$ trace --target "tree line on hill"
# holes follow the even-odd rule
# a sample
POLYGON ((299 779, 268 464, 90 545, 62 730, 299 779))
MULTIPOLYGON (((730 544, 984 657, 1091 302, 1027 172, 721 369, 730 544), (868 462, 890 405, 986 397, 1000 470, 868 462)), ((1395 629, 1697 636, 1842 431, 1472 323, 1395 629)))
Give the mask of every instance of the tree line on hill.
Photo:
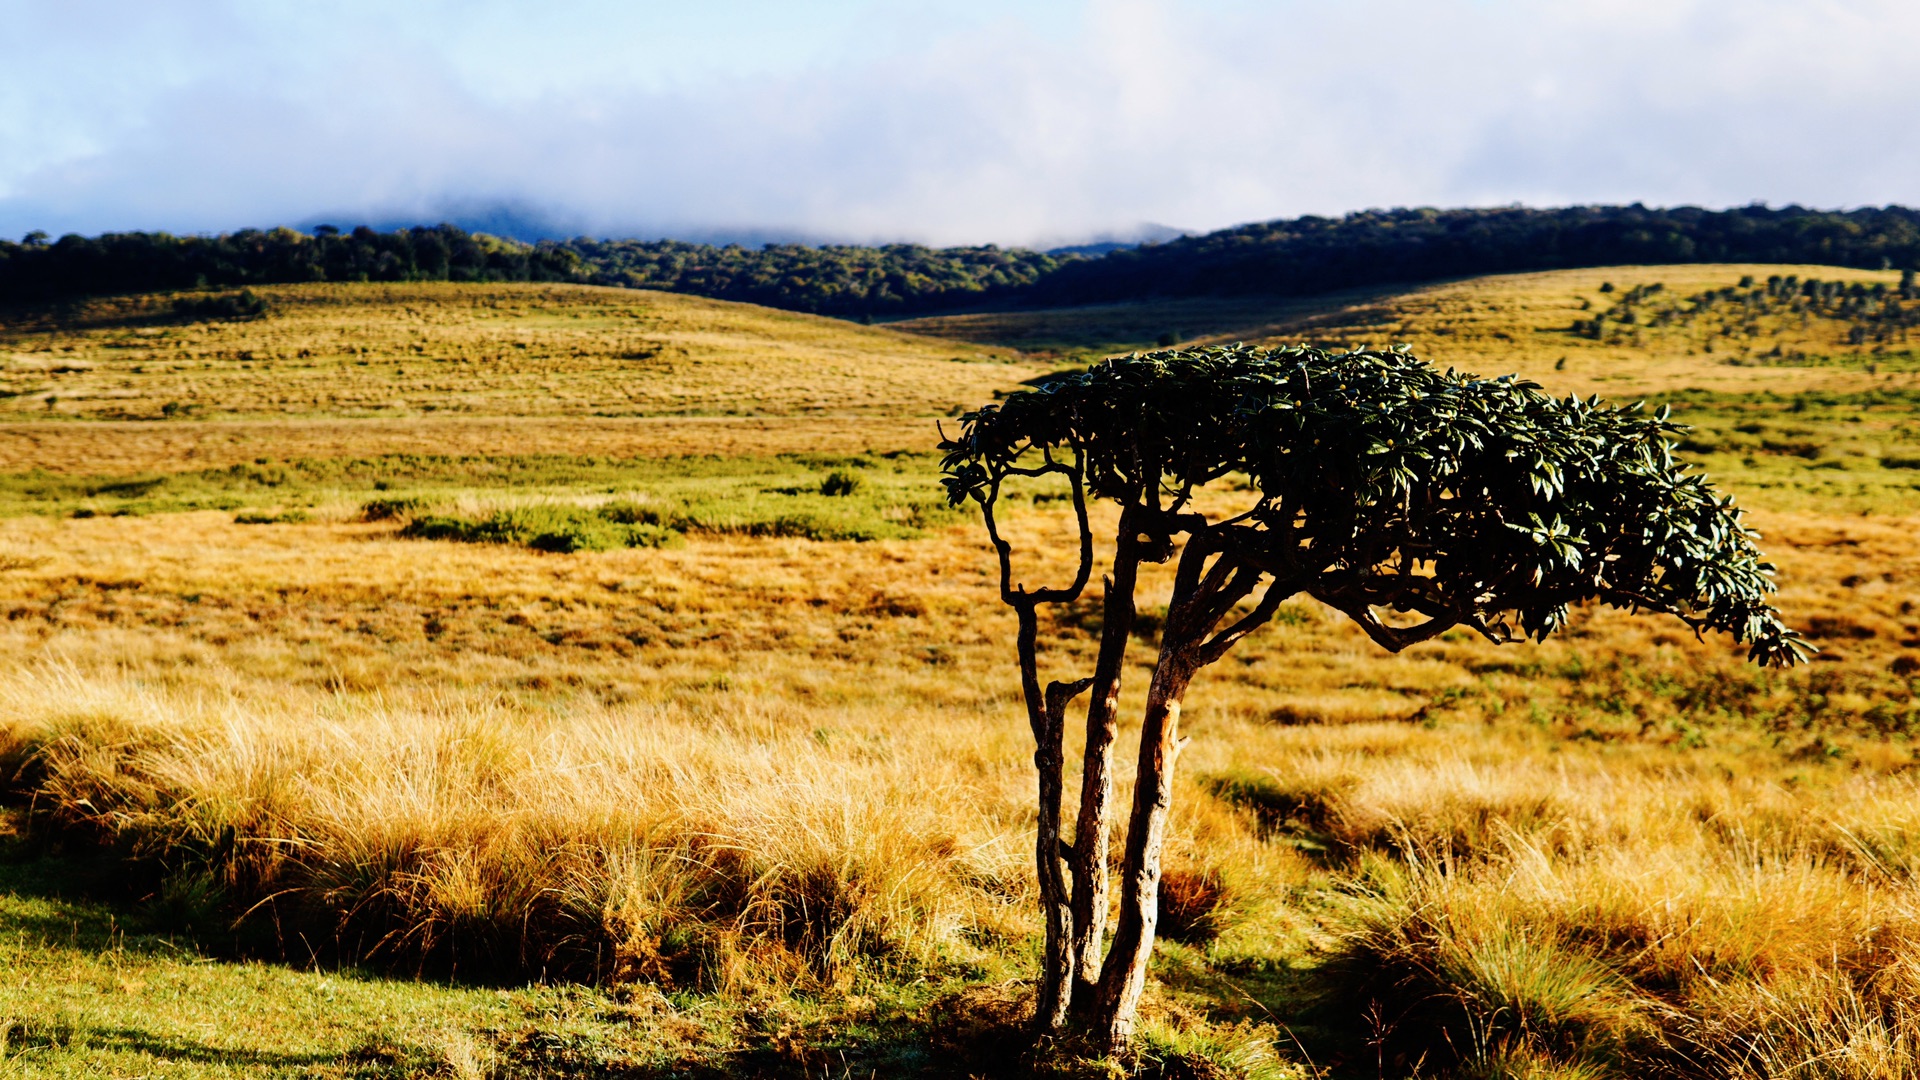
POLYGON ((756 248, 659 241, 577 239, 526 244, 444 225, 393 230, 316 228, 311 235, 283 227, 202 237, 136 232, 0 241, 0 304, 19 304, 93 295, 312 281, 547 281, 660 289, 844 317, 894 316, 995 305, 1060 305, 1171 297, 1265 294, 1292 295, 1492 273, 1624 264, 1727 262, 1824 264, 1870 269, 1920 267, 1920 211, 1895 206, 1844 211, 1754 206, 1718 211, 1695 208, 1650 209, 1637 205, 1621 207, 1371 210, 1336 218, 1304 217, 1250 225, 1092 256, 984 246, 937 249, 908 244, 879 246, 771 244, 756 248))
POLYGON ((1696 208, 1650 209, 1637 205, 1622 207, 1367 210, 1340 218, 1305 217, 1243 226, 1112 253, 1098 260, 1068 265, 1039 284, 1030 299, 1047 305, 1096 302, 1145 297, 1270 294, 1296 295, 1378 284, 1417 282, 1494 273, 1635 264, 1718 263, 1805 263, 1872 269, 1920 267, 1920 211, 1896 206, 1841 212, 1755 206, 1719 211, 1696 208))
POLYGON ((879 246, 770 244, 756 249, 733 245, 723 247, 674 241, 594 240, 582 238, 560 245, 591 268, 588 278, 592 283, 661 289, 843 317, 899 315, 1017 301, 1044 279, 1078 257, 991 246, 936 248, 907 244, 879 246))

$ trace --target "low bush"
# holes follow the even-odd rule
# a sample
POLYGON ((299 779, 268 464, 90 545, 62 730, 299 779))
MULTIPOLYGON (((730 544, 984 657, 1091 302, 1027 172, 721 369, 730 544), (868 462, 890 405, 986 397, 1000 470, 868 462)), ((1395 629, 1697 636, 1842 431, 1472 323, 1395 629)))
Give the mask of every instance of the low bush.
POLYGON ((360 509, 360 517, 362 521, 370 522, 411 519, 425 508, 423 501, 415 498, 377 498, 363 503, 360 509))
POLYGON ((234 519, 236 524, 283 524, 302 523, 310 520, 310 516, 305 510, 292 509, 279 512, 255 511, 244 511, 237 513, 234 519))
POLYGON ((187 320, 206 321, 217 320, 232 321, 254 319, 264 316, 269 310, 268 302, 250 289, 243 289, 237 292, 178 297, 173 302, 173 311, 176 317, 187 320))
POLYGON ((849 471, 836 469, 829 473, 820 486, 820 494, 831 497, 842 497, 852 495, 860 489, 862 482, 859 475, 849 471))

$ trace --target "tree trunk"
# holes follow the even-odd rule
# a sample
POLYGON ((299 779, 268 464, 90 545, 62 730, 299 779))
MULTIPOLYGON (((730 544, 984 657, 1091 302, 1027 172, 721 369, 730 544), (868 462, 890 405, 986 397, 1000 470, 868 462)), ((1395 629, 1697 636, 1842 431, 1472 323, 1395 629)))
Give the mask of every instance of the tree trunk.
POLYGON ((1117 708, 1126 653, 1135 619, 1134 593, 1138 564, 1137 546, 1123 521, 1113 575, 1105 583, 1102 636, 1087 713, 1082 785, 1073 854, 1072 903, 1074 978, 1070 1011, 1085 1020, 1096 1008, 1110 893, 1108 870, 1112 792, 1112 759, 1117 727, 1117 708))
POLYGON ((1035 741, 1034 761, 1038 777, 1038 814, 1035 859, 1046 930, 1044 962, 1035 1017, 1036 1026, 1043 1031, 1056 1030, 1065 1023, 1073 984, 1072 914, 1061 856, 1061 815, 1063 764, 1064 694, 1056 707, 1041 690, 1037 670, 1037 617, 1034 604, 1019 606, 1019 652, 1023 692, 1035 741))
POLYGON ((1195 670, 1188 645, 1173 639, 1172 617, 1149 692, 1121 880, 1121 905, 1112 945, 1101 974, 1092 1033, 1113 1049, 1123 1048, 1131 1038, 1155 937, 1163 842, 1171 798, 1174 767, 1180 744, 1178 728, 1183 696, 1195 670))

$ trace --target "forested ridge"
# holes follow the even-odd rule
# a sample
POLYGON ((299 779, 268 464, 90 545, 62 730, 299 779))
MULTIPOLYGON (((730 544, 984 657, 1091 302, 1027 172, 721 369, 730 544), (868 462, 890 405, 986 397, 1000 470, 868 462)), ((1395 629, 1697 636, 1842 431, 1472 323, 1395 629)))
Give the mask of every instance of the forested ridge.
POLYGON ((591 283, 669 290, 831 315, 848 316, 903 314, 1018 300, 1048 276, 1078 257, 988 246, 937 249, 907 244, 868 247, 844 245, 811 246, 782 244, 752 248, 696 244, 674 241, 588 240, 567 241, 561 248, 581 259, 591 283))
POLYGON ((1151 296, 1301 294, 1375 284, 1422 281, 1493 273, 1612 265, 1732 262, 1825 264, 1870 269, 1920 267, 1920 211, 1896 206, 1842 212, 1756 206, 1717 211, 1696 208, 1650 209, 1637 205, 1618 207, 1369 210, 1335 218, 1307 217, 1247 225, 1112 253, 1100 259, 1064 266, 1035 289, 1029 299, 1042 304, 1088 303, 1151 296))
POLYGON ((659 241, 578 239, 525 244, 443 225, 383 231, 321 227, 309 235, 286 227, 200 237, 137 232, 0 241, 0 303, 21 304, 90 295, 309 281, 556 281, 660 289, 846 317, 888 316, 994 305, 1053 305, 1108 302, 1155 296, 1302 294, 1374 284, 1405 283, 1490 273, 1622 264, 1718 262, 1827 264, 1871 269, 1920 267, 1920 211, 1897 206, 1840 211, 1754 206, 1718 211, 1695 208, 1653 209, 1620 207, 1370 210, 1337 218, 1305 217, 1249 225, 1089 257, 1012 248, 771 244, 756 248, 659 241))

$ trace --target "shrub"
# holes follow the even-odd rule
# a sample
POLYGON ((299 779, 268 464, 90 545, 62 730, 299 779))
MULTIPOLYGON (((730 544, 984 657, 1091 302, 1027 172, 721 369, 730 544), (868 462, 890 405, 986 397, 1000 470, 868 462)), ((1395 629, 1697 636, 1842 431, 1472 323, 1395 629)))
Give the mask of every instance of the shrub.
POLYGON ((191 320, 243 320, 259 318, 268 312, 268 303, 250 289, 243 289, 236 293, 226 293, 203 296, 187 296, 176 298, 173 303, 174 314, 178 317, 191 320))
POLYGON ((602 505, 597 512, 605 520, 619 524, 660 526, 679 531, 686 531, 691 523, 686 514, 677 508, 666 509, 629 500, 621 500, 602 505))
POLYGON ((821 482, 820 491, 822 495, 833 497, 843 497, 852 495, 860 489, 862 482, 857 474, 844 470, 834 470, 821 482))
POLYGON ((372 522, 387 520, 410 519, 416 516, 423 507, 423 501, 415 498, 378 498, 363 503, 360 509, 361 521, 372 522))
POLYGON ((1163 874, 1160 892, 1159 931, 1171 940, 1191 944, 1203 944, 1217 938, 1225 929, 1232 916, 1231 894, 1217 869, 1199 871, 1172 869, 1163 874))

